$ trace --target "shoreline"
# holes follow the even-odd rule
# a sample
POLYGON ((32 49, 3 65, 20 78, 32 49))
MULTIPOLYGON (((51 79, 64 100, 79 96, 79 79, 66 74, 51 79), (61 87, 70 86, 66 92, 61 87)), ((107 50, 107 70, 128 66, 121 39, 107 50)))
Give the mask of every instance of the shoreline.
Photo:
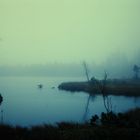
MULTIPOLYGON (((105 94, 107 95, 124 96, 140 96, 140 80, 136 81, 130 80, 107 80, 107 82, 105 88, 106 89, 105 94)), ((88 82, 84 81, 82 82, 65 82, 61 83, 58 87, 59 90, 64 90, 74 92, 85 92, 92 95, 96 95, 103 94, 100 91, 99 87, 95 84, 95 81, 90 81, 88 82)), ((104 80, 100 80, 101 84, 103 81, 104 80)))
POLYGON ((47 124, 33 126, 29 128, 25 127, 17 126, 13 126, 5 124, 0 124, 0 134, 2 139, 21 140, 50 140, 86 140, 84 139, 93 140, 93 139, 97 140, 101 139, 102 140, 109 140, 107 139, 114 140, 118 140, 131 139, 136 140, 140 139, 140 131, 139 133, 140 125, 140 108, 136 108, 134 109, 129 111, 125 113, 121 113, 115 114, 112 112, 108 113, 102 113, 100 116, 94 115, 89 121, 82 124, 74 122, 60 122, 55 125, 55 126, 47 124), (98 121, 101 121, 101 124, 98 124, 98 121))

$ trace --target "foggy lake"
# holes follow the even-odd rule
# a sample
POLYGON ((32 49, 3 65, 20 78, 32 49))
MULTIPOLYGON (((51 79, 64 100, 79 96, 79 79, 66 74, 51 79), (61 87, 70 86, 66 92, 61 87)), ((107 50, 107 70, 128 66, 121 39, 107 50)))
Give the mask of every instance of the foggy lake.
MULTIPOLYGON (((90 119, 92 115, 96 114, 100 115, 105 110, 103 102, 102 96, 99 95, 91 98, 89 104, 86 116, 84 116, 87 103, 89 95, 83 92, 74 92, 74 93, 66 91, 62 91, 57 88, 61 82, 70 81, 79 81, 84 80, 84 78, 56 77, 0 77, 0 92, 3 97, 3 102, 1 106, 0 105, 0 110, 3 110, 3 122, 8 124, 17 125, 28 126, 40 124, 54 124, 61 121, 78 122, 82 123, 84 121, 90 119), (44 88, 38 88, 38 84, 42 84, 44 88), (85 117, 85 120, 82 118, 85 117)), ((110 96, 112 100, 113 110, 115 112, 124 112, 128 110, 136 107, 140 107, 140 98, 133 97, 115 96, 110 96)), ((1 112, 0 116, 2 116, 1 112)))

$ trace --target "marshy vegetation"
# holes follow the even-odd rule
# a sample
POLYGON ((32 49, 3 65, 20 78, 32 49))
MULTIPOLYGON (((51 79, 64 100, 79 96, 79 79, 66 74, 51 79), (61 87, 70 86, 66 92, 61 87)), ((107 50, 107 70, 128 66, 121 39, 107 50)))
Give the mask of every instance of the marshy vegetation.
POLYGON ((65 122, 57 123, 57 125, 50 125, 46 124, 38 126, 26 127, 15 126, 5 125, 0 125, 0 136, 3 140, 7 139, 14 140, 61 140, 94 140, 100 140, 98 139, 109 140, 113 139, 116 140, 127 139, 139 140, 140 138, 140 108, 137 108, 137 109, 129 111, 125 113, 120 113, 116 114, 112 112, 108 113, 102 113, 101 116, 94 115, 89 122, 82 124, 71 122, 65 122))

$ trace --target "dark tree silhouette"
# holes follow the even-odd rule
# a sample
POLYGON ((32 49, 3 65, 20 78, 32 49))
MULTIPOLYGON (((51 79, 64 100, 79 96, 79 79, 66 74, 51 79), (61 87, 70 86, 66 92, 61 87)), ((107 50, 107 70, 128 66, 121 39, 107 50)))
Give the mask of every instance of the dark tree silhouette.
POLYGON ((3 100, 3 98, 1 94, 0 95, 0 106, 2 104, 3 100))
POLYGON ((107 75, 108 77, 107 72, 105 72, 104 77, 104 79, 100 81, 98 80, 96 80, 96 85, 98 88, 101 94, 102 94, 104 106, 106 110, 107 114, 108 113, 112 112, 112 102, 110 97, 108 96, 107 91, 107 75))
POLYGON ((86 62, 84 60, 83 65, 86 76, 88 83, 90 81, 89 78, 89 70, 86 62))
POLYGON ((133 68, 133 70, 135 74, 134 73, 134 78, 137 79, 139 78, 139 74, 140 68, 139 66, 135 64, 133 68))
MULTIPOLYGON (((3 124, 3 110, 1 110, 1 124, 3 124)), ((3 98, 1 94, 0 95, 0 106, 2 104, 3 100, 3 98)))

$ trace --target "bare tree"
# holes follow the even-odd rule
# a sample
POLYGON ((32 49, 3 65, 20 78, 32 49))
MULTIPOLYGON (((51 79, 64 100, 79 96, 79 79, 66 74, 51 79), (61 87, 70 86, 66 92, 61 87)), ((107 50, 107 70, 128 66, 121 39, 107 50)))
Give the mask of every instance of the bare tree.
MULTIPOLYGON (((104 106, 107 112, 108 113, 112 111, 112 102, 110 97, 108 96, 107 91, 107 84, 106 86, 107 82, 107 75, 108 77, 106 70, 104 74, 104 79, 102 80, 98 80, 94 78, 92 79, 95 81, 96 85, 99 90, 100 93, 102 94, 104 106)), ((85 72, 88 83, 90 81, 89 78, 89 70, 86 62, 84 60, 83 65, 85 72)), ((89 97, 87 101, 87 107, 85 108, 89 108, 88 107, 90 96, 89 97)), ((85 114, 87 114, 87 111, 85 111, 85 114)))
POLYGON ((107 91, 107 85, 106 87, 107 81, 107 76, 108 76, 106 72, 105 71, 104 78, 104 79, 100 81, 98 80, 96 80, 96 83, 97 87, 102 95, 103 99, 104 106, 107 112, 108 113, 112 111, 112 102, 110 97, 108 96, 107 91))
POLYGON ((86 62, 84 60, 83 65, 86 76, 88 83, 90 81, 89 76, 89 70, 86 62))
POLYGON ((103 97, 104 105, 107 112, 108 113, 112 111, 112 106, 111 97, 108 96, 107 91, 107 85, 106 87, 107 81, 107 76, 108 76, 106 72, 105 71, 104 78, 102 86, 102 92, 101 92, 103 97))

